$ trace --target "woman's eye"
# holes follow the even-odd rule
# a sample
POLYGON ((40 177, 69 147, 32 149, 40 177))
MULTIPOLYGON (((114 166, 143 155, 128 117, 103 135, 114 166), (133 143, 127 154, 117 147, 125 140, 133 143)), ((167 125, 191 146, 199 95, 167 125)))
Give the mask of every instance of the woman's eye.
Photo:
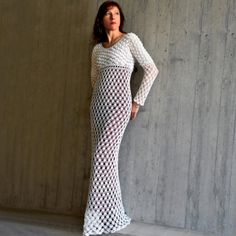
MULTIPOLYGON (((106 12, 105 16, 106 15, 107 16, 111 16, 113 14, 110 12, 106 12)), ((116 12, 115 15, 120 15, 120 13, 118 12, 116 12)))

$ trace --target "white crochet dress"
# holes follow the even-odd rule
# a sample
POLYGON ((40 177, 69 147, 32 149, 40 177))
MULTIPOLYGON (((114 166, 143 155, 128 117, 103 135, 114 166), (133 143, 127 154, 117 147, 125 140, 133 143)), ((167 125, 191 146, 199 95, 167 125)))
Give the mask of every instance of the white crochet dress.
POLYGON ((97 44, 93 49, 92 55, 91 80, 93 91, 90 109, 92 148, 92 158, 89 191, 86 210, 84 219, 83 234, 85 236, 112 233, 126 227, 131 221, 130 217, 126 215, 123 206, 118 171, 118 155, 121 142, 125 129, 130 119, 131 114, 132 102, 130 83, 131 74, 134 68, 135 58, 144 70, 144 76, 138 91, 133 100, 142 106, 157 75, 158 71, 152 59, 144 47, 137 35, 133 33, 127 33, 115 44, 108 48, 103 47, 102 43, 97 44))

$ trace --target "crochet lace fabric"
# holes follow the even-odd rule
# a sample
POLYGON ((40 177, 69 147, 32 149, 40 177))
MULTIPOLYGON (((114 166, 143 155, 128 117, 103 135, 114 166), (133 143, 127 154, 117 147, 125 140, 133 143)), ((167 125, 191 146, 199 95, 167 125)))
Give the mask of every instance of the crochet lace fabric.
POLYGON ((144 70, 144 76, 140 86, 133 100, 143 106, 152 85, 158 73, 158 71, 152 59, 144 47, 137 35, 133 33, 127 33, 117 43, 108 48, 104 48, 101 43, 96 45, 93 49, 92 55, 91 80, 93 91, 90 109, 92 148, 91 172, 87 205, 84 219, 83 234, 85 236, 107 233, 113 233, 127 226, 132 221, 126 213, 123 206, 118 171, 118 158, 119 150, 122 138, 127 125, 130 119, 132 104, 132 99, 130 85, 130 80, 134 65, 136 59, 144 70))

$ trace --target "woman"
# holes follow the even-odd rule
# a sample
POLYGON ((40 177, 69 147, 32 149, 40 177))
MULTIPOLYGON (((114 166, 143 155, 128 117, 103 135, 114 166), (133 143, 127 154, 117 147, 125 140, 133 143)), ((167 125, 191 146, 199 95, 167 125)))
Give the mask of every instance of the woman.
POLYGON ((96 234, 109 233, 115 232, 127 226, 131 220, 126 214, 123 207, 118 172, 118 155, 121 142, 125 129, 130 119, 135 120, 139 107, 144 105, 145 100, 154 81, 159 72, 150 56, 144 48, 142 43, 136 34, 123 32, 124 16, 119 4, 113 1, 106 1, 100 7, 95 20, 93 35, 96 44, 93 49, 92 53, 91 68, 91 81, 93 89, 92 99, 90 108, 92 147, 92 155, 91 172, 88 198, 84 221, 83 235, 87 236, 96 234), (144 70, 144 76, 141 84, 133 100, 132 99, 130 87, 130 79, 134 66, 135 58, 144 70))

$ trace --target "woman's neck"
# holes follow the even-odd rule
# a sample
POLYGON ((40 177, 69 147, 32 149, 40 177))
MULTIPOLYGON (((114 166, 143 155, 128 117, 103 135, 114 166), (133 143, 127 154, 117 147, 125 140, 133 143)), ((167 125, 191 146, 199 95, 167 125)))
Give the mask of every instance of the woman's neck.
POLYGON ((118 30, 116 31, 109 31, 107 32, 107 36, 108 42, 106 43, 111 44, 123 35, 123 33, 118 30))

